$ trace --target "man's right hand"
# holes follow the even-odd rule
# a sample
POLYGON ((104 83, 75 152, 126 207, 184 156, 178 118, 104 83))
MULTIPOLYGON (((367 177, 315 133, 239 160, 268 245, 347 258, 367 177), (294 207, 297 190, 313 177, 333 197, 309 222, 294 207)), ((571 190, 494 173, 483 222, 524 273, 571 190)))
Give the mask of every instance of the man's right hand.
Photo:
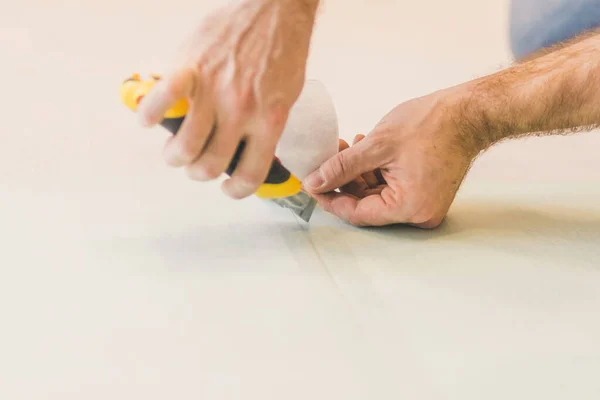
POLYGON ((183 97, 190 101, 190 110, 178 134, 168 140, 165 149, 166 162, 173 167, 185 167, 190 178, 200 181, 217 179, 227 168, 242 139, 246 145, 238 165, 232 177, 223 183, 224 192, 232 198, 243 198, 252 195, 265 180, 272 162, 277 144, 287 120, 290 109, 296 101, 304 85, 306 64, 318 0, 240 0, 232 3, 208 16, 182 50, 182 59, 175 64, 174 71, 161 80, 140 103, 139 110, 142 125, 149 127, 158 124, 166 111, 183 97))

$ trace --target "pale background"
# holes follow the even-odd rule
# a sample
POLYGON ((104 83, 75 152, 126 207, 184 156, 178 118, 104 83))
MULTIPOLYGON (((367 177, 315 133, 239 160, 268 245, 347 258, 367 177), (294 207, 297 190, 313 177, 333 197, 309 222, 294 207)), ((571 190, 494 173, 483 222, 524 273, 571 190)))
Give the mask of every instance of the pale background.
MULTIPOLYGON (((165 132, 141 130, 118 98, 119 83, 132 72, 162 71, 174 46, 216 2, 184 0, 61 1, 24 0, 3 3, 0 18, 3 129, 0 138, 0 399, 264 399, 599 399, 600 393, 600 165, 597 157, 600 139, 596 132, 575 137, 532 139, 499 146, 477 162, 442 228, 429 232, 405 228, 355 229, 318 210, 307 228, 286 212, 252 199, 237 203, 222 196, 217 184, 194 184, 182 172, 164 167, 161 156, 165 132)), ((399 102, 509 66, 508 2, 499 0, 358 1, 328 0, 319 19, 308 75, 324 82, 335 100, 343 138, 366 132, 399 102)))

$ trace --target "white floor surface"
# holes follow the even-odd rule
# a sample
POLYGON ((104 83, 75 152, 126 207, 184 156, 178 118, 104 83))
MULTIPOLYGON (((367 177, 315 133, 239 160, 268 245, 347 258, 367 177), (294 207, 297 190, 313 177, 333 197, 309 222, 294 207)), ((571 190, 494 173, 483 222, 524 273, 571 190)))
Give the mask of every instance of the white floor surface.
MULTIPOLYGON (((165 132, 141 130, 117 97, 120 81, 132 72, 160 71, 173 47, 198 19, 218 2, 184 0, 62 1, 27 0, 7 3, 0 14, 3 128, 0 137, 0 400, 235 399, 416 399, 600 399, 600 138, 597 132, 571 137, 529 139, 500 146, 478 160, 442 227, 432 232, 400 227, 355 229, 318 210, 307 227, 286 211, 252 198, 238 203, 222 195, 217 184, 191 183, 182 172, 164 167, 161 153, 165 132)), ((394 104, 508 66, 507 2, 470 0, 409 2, 328 0, 325 4, 315 36, 308 74, 326 83, 336 103, 343 138, 368 131, 394 104)))

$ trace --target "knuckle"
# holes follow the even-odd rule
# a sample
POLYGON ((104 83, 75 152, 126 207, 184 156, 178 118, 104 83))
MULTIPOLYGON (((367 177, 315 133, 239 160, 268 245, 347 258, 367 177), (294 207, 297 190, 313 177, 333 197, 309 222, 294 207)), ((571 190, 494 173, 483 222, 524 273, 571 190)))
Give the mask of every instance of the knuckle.
POLYGON ((369 138, 374 149, 380 149, 385 148, 388 141, 387 135, 383 133, 379 132, 372 134, 369 138))
POLYGON ((364 226, 364 222, 361 219, 354 215, 352 215, 347 218, 348 223, 349 223, 354 226, 359 227, 364 226))
POLYGON ((172 79, 165 84, 164 91, 165 97, 170 101, 177 101, 179 98, 180 94, 182 91, 181 85, 182 85, 181 79, 172 79))
POLYGON ((288 118, 289 114, 289 108, 280 104, 275 104, 270 107, 268 112, 268 116, 267 120, 270 127, 278 127, 283 126, 286 122, 288 118))
POLYGON ((210 57, 208 53, 204 52, 198 56, 194 65, 195 70, 199 77, 203 79, 203 81, 209 82, 213 82, 216 71, 210 62, 210 57))
POLYGON ((240 143, 240 128, 234 124, 231 120, 224 122, 220 129, 218 128, 209 142, 203 156, 203 161, 209 164, 228 164, 233 157, 237 147, 240 143))
POLYGON ((250 91, 240 89, 242 90, 234 90, 230 92, 228 96, 231 100, 234 110, 242 113, 245 113, 251 110, 253 106, 253 97, 250 91))
POLYGON ((431 204, 425 204, 420 210, 413 214, 413 215, 410 219, 411 223, 421 224, 425 223, 434 219, 436 215, 436 208, 431 204))
POLYGON ((251 112, 255 104, 255 97, 253 91, 251 82, 242 82, 236 85, 229 85, 224 89, 220 91, 220 95, 222 98, 223 103, 228 112, 234 115, 242 115, 242 116, 251 112))
POLYGON ((245 110, 253 107, 255 98, 254 96, 252 82, 245 82, 239 91, 238 96, 238 103, 239 107, 245 110))
POLYGON ((422 227, 420 228, 429 229, 434 229, 438 227, 443 223, 444 217, 435 217, 420 225, 422 227))
POLYGON ((392 147, 390 143, 390 139, 387 135, 381 134, 374 134, 369 137, 370 144, 370 148, 373 153, 379 155, 385 155, 389 153, 392 147))
MULTIPOLYGON (((347 164, 347 157, 344 152, 339 152, 327 165, 328 168, 325 169, 325 174, 329 173, 331 177, 344 176, 348 172, 349 168, 347 164)), ((325 176, 325 180, 328 180, 329 177, 325 176)))

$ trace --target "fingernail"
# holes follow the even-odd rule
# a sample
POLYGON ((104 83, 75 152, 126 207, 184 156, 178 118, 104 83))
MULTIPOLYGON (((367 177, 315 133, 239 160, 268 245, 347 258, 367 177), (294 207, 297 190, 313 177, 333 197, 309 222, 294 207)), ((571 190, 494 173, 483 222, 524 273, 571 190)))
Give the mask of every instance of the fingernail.
MULTIPOLYGON (((167 164, 176 167, 182 166, 187 163, 185 161, 181 156, 181 153, 173 146, 167 146, 164 151, 164 158, 167 164)), ((198 171, 193 171, 194 176, 198 175, 198 171)))
POLYGON ((309 189, 317 189, 323 185, 324 181, 324 180, 320 172, 321 171, 317 171, 305 178, 304 185, 309 189))
POLYGON ((155 124, 155 122, 148 118, 146 114, 147 113, 139 113, 138 115, 138 119, 139 123, 142 127, 146 128, 150 127, 155 124))
POLYGON ((224 187, 226 194, 231 197, 235 198, 239 198, 247 196, 251 194, 253 187, 250 183, 243 181, 239 181, 234 184, 224 187))

